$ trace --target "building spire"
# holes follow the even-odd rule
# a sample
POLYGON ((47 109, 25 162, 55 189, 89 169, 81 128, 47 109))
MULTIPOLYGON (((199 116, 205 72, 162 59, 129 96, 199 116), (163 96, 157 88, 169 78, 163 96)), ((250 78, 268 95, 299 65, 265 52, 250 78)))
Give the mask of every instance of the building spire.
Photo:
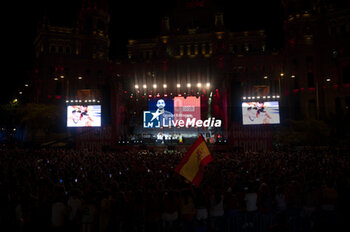
POLYGON ((221 11, 217 12, 215 14, 215 21, 214 23, 216 32, 217 31, 221 31, 222 33, 225 29, 224 20, 223 12, 221 11))
POLYGON ((169 16, 163 16, 162 20, 161 29, 161 33, 164 34, 168 34, 170 31, 170 23, 169 16))

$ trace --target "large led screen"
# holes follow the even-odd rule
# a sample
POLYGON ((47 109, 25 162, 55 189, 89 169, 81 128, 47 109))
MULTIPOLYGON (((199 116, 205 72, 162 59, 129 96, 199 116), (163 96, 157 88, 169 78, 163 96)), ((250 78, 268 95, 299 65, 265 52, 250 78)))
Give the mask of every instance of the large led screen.
POLYGON ((243 125, 249 125, 270 124, 279 124, 280 122, 279 107, 279 102, 277 101, 270 101, 266 102, 244 102, 242 103, 242 107, 243 125))
POLYGON ((101 125, 101 105, 69 105, 71 106, 67 106, 67 127, 100 127, 101 125))
POLYGON ((195 96, 190 96, 186 98, 182 97, 175 97, 174 100, 174 114, 175 120, 182 120, 186 121, 187 119, 188 118, 193 119, 195 117, 196 121, 201 119, 201 117, 200 98, 194 97, 195 96))
POLYGON ((201 115, 200 98, 191 96, 186 98, 182 97, 175 97, 174 99, 168 98, 157 98, 149 99, 148 104, 148 111, 144 111, 144 128, 158 128, 163 127, 176 126, 178 122, 186 122, 190 119, 195 125, 198 120, 201 120, 201 115))
POLYGON ((149 112, 148 116, 151 116, 151 121, 153 121, 156 119, 160 126, 170 125, 171 126, 174 119, 174 104, 173 99, 169 98, 155 98, 153 99, 149 99, 148 104, 148 108, 149 112))

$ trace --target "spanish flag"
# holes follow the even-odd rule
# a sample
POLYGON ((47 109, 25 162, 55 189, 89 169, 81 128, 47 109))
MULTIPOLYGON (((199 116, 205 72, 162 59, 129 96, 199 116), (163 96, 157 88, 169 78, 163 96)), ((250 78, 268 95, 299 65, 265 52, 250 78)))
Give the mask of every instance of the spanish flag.
POLYGON ((176 172, 183 176, 188 180, 198 187, 202 179, 204 172, 204 167, 209 163, 214 160, 210 152, 202 135, 199 136, 199 137, 187 152, 184 157, 175 169, 175 173, 176 172))

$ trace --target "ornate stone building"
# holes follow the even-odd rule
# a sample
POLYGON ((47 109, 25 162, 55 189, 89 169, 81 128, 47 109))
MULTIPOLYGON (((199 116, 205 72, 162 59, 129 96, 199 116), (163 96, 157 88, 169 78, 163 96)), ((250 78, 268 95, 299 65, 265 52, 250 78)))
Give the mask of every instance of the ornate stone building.
POLYGON ((285 24, 285 52, 288 75, 282 81, 289 84, 288 95, 296 110, 294 117, 299 119, 306 118, 333 120, 337 117, 349 116, 350 96, 350 47, 348 41, 350 41, 350 5, 349 1, 286 1, 285 6, 286 17, 285 24))
POLYGON ((105 5, 99 4, 94 4, 90 1, 89 6, 84 3, 74 26, 70 27, 63 27, 51 25, 48 18, 44 17, 42 22, 38 29, 37 35, 34 42, 36 54, 36 60, 35 71, 33 78, 34 91, 33 96, 34 101, 39 102, 49 102, 53 99, 63 100, 67 99, 78 99, 78 90, 90 90, 90 94, 86 98, 100 98, 99 94, 109 80, 110 76, 109 48, 110 44, 109 35, 109 26, 110 18, 105 5))
MULTIPOLYGON (((330 120, 349 115, 350 97, 350 60, 349 56, 350 10, 348 1, 340 1, 342 5, 330 4, 334 1, 303 1, 291 0, 282 2, 285 11, 284 32, 285 46, 280 50, 270 49, 267 44, 267 35, 264 30, 230 31, 226 25, 223 9, 217 8, 213 1, 197 0, 178 1, 177 7, 161 19, 161 31, 156 37, 144 39, 129 39, 127 46, 128 56, 117 62, 109 60, 109 15, 106 6, 99 1, 93 1, 88 4, 84 3, 75 25, 71 27, 62 27, 52 26, 45 18, 39 29, 35 40, 36 56, 36 68, 33 77, 33 100, 39 102, 61 101, 82 98, 99 99, 104 102, 105 116, 111 119, 106 123, 111 125, 115 138, 127 139, 140 119, 140 113, 147 105, 147 99, 156 96, 199 96, 208 103, 203 107, 205 112, 223 119, 222 136, 235 146, 253 146, 264 150, 272 137, 260 134, 262 128, 254 127, 249 128, 241 126, 242 119, 241 104, 243 100, 268 98, 280 100, 281 121, 287 118, 300 119, 310 118, 330 120)), ((271 127, 265 129, 270 134, 271 127)))

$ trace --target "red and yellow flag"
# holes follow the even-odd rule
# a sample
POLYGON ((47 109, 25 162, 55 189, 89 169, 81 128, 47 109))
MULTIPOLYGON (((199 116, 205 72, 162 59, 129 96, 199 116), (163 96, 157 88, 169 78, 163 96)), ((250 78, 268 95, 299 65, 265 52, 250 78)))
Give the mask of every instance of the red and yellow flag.
POLYGON ((187 152, 184 157, 175 169, 175 173, 176 172, 183 176, 188 180, 192 182, 194 185, 198 187, 203 177, 204 171, 204 167, 209 163, 214 160, 209 150, 203 137, 200 135, 199 137, 187 152))

